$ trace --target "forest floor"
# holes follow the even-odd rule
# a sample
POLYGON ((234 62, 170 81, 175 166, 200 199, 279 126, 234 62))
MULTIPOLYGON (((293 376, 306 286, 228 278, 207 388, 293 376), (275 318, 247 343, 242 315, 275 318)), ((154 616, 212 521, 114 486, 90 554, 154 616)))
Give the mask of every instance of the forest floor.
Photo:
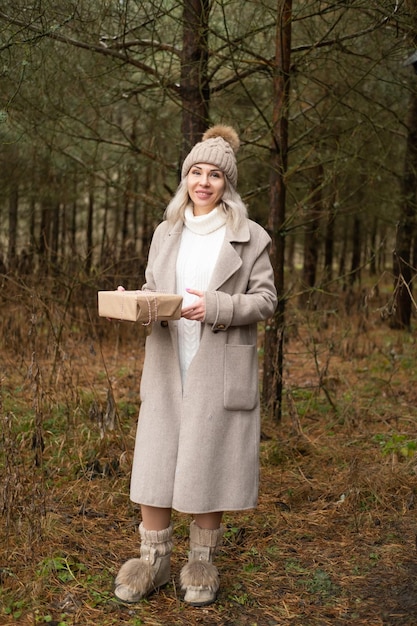
POLYGON ((216 604, 198 609, 184 605, 177 576, 187 557, 188 516, 174 515, 175 538, 171 583, 147 599, 133 606, 120 605, 111 594, 114 577, 121 563, 138 552, 138 511, 129 501, 129 476, 138 407, 138 391, 143 355, 143 335, 132 325, 106 329, 103 323, 91 340, 73 326, 53 341, 43 326, 23 330, 19 315, 2 316, 0 359, 1 387, 1 433, 0 466, 3 475, 0 500, 0 624, 66 626, 150 625, 295 626, 415 626, 417 622, 416 488, 417 484, 417 367, 415 334, 390 330, 375 307, 346 313, 290 313, 286 344, 283 414, 281 424, 265 418, 262 427, 260 503, 257 510, 225 516, 226 531, 223 548, 217 560, 222 584, 216 604))

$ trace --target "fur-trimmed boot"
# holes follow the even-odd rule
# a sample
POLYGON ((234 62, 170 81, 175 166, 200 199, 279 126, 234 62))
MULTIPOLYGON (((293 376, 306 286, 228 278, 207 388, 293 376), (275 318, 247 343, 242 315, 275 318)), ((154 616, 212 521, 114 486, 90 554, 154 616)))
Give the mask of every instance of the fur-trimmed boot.
POLYGON ((219 586, 219 576, 218 571, 212 562, 213 558, 221 544, 224 528, 223 526, 215 530, 201 529, 194 520, 190 526, 190 550, 188 558, 188 563, 182 568, 180 576, 181 587, 185 592, 184 601, 193 606, 205 606, 213 603, 216 599, 219 586))
POLYGON ((124 563, 120 569, 115 580, 114 594, 118 599, 128 603, 136 603, 158 588, 169 582, 170 578, 170 560, 172 549, 172 526, 160 531, 146 530, 141 522, 139 529, 141 539, 140 558, 133 558, 124 563))

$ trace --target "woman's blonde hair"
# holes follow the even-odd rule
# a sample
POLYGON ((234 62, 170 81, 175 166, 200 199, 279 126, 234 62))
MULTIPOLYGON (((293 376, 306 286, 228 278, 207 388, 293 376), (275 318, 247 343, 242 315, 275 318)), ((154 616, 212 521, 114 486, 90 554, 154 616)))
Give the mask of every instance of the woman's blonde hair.
MULTIPOLYGON (((227 222, 233 231, 237 231, 248 214, 247 209, 239 194, 230 183, 225 175, 225 187, 219 208, 223 210, 227 218, 227 222)), ((167 221, 173 224, 180 220, 184 221, 185 208, 190 204, 190 200, 187 187, 187 175, 179 185, 175 194, 169 203, 165 211, 164 216, 167 221)))

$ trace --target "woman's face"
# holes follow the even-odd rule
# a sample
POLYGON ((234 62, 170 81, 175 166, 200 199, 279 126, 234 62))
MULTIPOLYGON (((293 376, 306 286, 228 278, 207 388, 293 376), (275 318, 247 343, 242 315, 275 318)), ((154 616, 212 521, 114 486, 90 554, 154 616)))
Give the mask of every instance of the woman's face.
POLYGON ((194 206, 194 215, 202 215, 211 212, 219 203, 223 195, 225 187, 225 177, 222 171, 213 165, 205 163, 199 163, 192 166, 187 177, 187 187, 189 196, 194 206))

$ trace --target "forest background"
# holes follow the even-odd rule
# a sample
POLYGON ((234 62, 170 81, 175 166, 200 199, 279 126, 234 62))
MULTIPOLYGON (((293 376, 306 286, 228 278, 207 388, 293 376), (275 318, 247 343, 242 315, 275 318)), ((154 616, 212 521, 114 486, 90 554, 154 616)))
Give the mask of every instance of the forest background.
MULTIPOLYGON (((261 1, 209 0, 9 2, 0 1, 0 328, 1 448, 0 623, 43 624, 297 624, 416 624, 417 617, 414 511, 417 438, 415 432, 415 356, 413 283, 416 269, 417 77, 415 70, 417 7, 415 0, 261 1), (111 582, 119 564, 135 550, 138 515, 127 499, 145 329, 133 325, 111 324, 97 317, 97 290, 141 285, 150 238, 177 184, 181 159, 209 124, 233 124, 240 134, 239 189, 252 217, 269 230, 280 303, 276 316, 260 329, 263 407, 260 513, 229 518, 222 567, 226 572, 218 604, 196 615, 181 604, 175 581, 155 598, 133 609, 118 606, 111 597, 111 582)), ((178 548, 178 561, 186 552, 186 520, 179 516, 176 523, 185 538, 178 548)))

